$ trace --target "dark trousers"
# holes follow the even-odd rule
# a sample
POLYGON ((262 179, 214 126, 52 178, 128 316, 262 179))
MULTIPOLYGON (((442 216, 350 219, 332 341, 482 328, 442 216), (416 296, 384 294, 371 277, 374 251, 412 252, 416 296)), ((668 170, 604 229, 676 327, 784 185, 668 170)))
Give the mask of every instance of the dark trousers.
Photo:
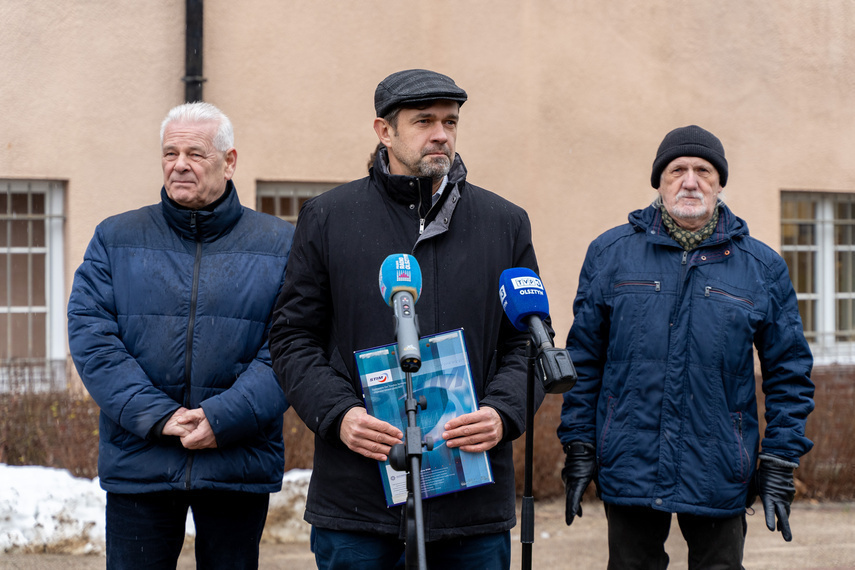
POLYGON ((106 528, 107 570, 147 569, 156 570, 174 570, 184 542, 187 510, 191 508, 196 531, 195 550, 197 569, 258 569, 259 545, 269 505, 269 494, 217 491, 170 491, 156 493, 134 494, 107 493, 106 528))
MULTIPOLYGON (((669 535, 672 514, 645 507, 629 507, 605 504, 605 509, 608 522, 609 570, 625 570, 632 569, 655 570, 668 568, 669 558, 663 547, 669 535)), ((688 570, 741 570, 747 523, 744 513, 730 518, 715 518, 684 514, 677 514, 678 525, 688 546, 688 570)))
MULTIPOLYGON (((405 543, 392 537, 317 528, 313 526, 311 533, 311 547, 319 570, 389 570, 405 568, 405 543)), ((445 570, 507 570, 510 566, 510 532, 450 539, 426 543, 427 567, 445 570)))

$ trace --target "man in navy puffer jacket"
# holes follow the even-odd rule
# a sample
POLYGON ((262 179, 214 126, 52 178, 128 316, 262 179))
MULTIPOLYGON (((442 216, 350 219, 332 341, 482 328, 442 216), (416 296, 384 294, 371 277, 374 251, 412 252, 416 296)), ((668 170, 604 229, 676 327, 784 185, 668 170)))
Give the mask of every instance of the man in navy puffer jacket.
POLYGON ((174 568, 182 547, 188 506, 192 508, 196 530, 196 563, 203 568, 257 568, 259 542, 265 522, 270 492, 279 491, 285 466, 281 419, 288 405, 271 366, 267 340, 272 309, 282 284, 294 228, 282 220, 241 207, 232 179, 237 158, 230 121, 216 107, 200 102, 172 108, 161 128, 163 179, 160 203, 106 219, 97 228, 74 279, 68 310, 69 341, 73 359, 83 382, 101 410, 100 423, 99 477, 107 494, 106 535, 108 568, 174 568))
POLYGON ((794 493, 793 470, 813 445, 805 436, 805 420, 813 408, 812 357, 803 333, 795 295, 784 260, 769 247, 749 236, 747 226, 718 199, 729 173, 723 147, 717 137, 695 125, 670 131, 658 149, 650 182, 660 195, 650 207, 630 213, 629 223, 605 232, 590 245, 582 270, 567 345, 580 377, 575 387, 566 393, 558 433, 565 450, 566 523, 581 515, 581 496, 594 478, 607 513, 609 533, 609 568, 665 568, 669 562, 664 547, 674 512, 689 548, 689 568, 741 568, 746 528, 745 510, 753 501, 756 481, 770 531, 778 527, 786 541, 792 540, 788 518, 794 493), (754 346, 760 360, 767 424, 761 450, 755 390, 754 346))

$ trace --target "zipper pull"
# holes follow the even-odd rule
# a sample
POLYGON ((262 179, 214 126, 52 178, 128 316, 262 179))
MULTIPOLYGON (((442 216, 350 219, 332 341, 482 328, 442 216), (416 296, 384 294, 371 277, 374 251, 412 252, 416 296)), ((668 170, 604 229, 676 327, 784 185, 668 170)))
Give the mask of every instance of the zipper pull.
POLYGON ((706 286, 705 289, 705 297, 709 297, 710 296, 710 292, 712 288, 711 286, 706 286))
POLYGON ((659 281, 654 281, 655 289, 656 292, 660 292, 661 286, 661 282, 659 281))
POLYGON ((424 218, 420 218, 419 229, 419 234, 422 235, 424 231, 425 224, 425 220, 424 218))
POLYGON ((190 224, 191 230, 195 235, 196 231, 196 212, 191 210, 190 215, 190 224))
POLYGON ((688 251, 686 251, 684 250, 681 264, 685 265, 687 262, 688 251))

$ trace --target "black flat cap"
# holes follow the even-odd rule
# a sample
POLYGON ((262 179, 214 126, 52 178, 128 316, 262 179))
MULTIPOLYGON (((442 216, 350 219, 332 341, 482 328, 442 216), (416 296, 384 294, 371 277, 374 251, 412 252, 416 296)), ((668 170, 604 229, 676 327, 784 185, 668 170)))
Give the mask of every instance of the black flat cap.
POLYGON ((663 170, 673 160, 680 157, 687 156, 703 158, 712 164, 718 172, 721 186, 725 187, 728 177, 728 166, 723 146, 720 140, 710 132, 696 125, 692 125, 671 130, 664 138, 658 149, 652 168, 651 181, 652 188, 659 188, 663 170))
POLYGON ((462 105, 467 99, 467 93, 455 84, 454 80, 447 76, 432 71, 420 69, 413 69, 393 73, 379 83, 375 91, 374 103, 376 112, 378 117, 383 117, 400 105, 438 100, 448 100, 455 101, 462 105))

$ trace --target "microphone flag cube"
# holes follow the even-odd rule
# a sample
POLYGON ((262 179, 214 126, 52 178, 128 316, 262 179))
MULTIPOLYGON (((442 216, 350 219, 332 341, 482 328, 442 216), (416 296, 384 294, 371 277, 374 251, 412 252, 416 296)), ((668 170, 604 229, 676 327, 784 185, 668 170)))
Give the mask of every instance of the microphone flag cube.
POLYGON ((419 264, 414 256, 407 254, 392 254, 387 257, 381 265, 379 273, 379 285, 381 294, 387 305, 392 305, 392 298, 396 292, 407 291, 412 295, 414 304, 419 298, 422 288, 422 276, 419 264))
POLYGON ((503 271, 500 277, 499 294, 503 309, 511 322, 516 329, 522 331, 528 331, 528 324, 524 321, 529 316, 536 315, 543 319, 549 317, 549 310, 548 299, 542 282, 535 272, 527 268, 511 268, 503 271))

